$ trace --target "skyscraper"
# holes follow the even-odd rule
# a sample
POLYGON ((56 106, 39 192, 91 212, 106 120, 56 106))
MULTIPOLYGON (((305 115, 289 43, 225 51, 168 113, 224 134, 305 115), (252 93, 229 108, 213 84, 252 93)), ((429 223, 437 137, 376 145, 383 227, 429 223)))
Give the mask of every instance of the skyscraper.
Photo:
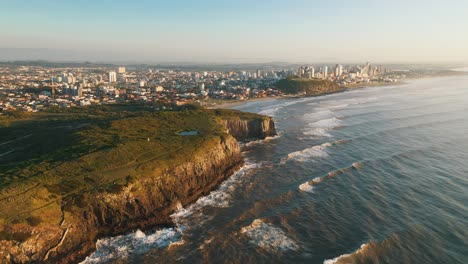
POLYGON ((324 78, 327 78, 328 76, 328 66, 325 66, 324 69, 324 78))
POLYGON ((117 76, 116 72, 109 72, 109 83, 117 82, 117 76))
POLYGON ((126 72, 126 68, 124 67, 118 67, 117 72, 117 73, 122 74, 126 72))

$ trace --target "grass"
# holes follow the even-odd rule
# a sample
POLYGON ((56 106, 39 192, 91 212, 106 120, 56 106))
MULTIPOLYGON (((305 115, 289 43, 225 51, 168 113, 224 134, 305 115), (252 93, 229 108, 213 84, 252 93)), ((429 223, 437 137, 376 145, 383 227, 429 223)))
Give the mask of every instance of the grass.
POLYGON ((0 203, 0 239, 7 236, 2 227, 9 225, 39 225, 47 223, 59 223, 61 218, 60 208, 67 198, 87 192, 111 191, 116 192, 130 181, 136 181, 140 178, 155 174, 191 158, 196 152, 208 149, 226 136, 225 129, 219 124, 218 119, 244 119, 248 120, 259 118, 259 115, 224 109, 210 110, 201 109, 193 110, 159 112, 143 106, 116 105, 112 106, 70 109, 64 112, 34 114, 26 119, 14 120, 10 126, 0 128, 0 203), (178 135, 182 131, 193 131, 199 131, 197 135, 188 137, 178 135))

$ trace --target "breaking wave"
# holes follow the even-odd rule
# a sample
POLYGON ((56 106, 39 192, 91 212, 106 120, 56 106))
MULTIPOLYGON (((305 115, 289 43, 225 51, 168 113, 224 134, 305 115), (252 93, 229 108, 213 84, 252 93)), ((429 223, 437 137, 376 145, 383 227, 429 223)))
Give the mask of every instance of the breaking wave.
POLYGON ((170 246, 174 243, 183 243, 180 232, 175 228, 165 228, 155 232, 155 233, 148 235, 139 230, 130 234, 97 240, 97 249, 94 253, 86 258, 81 264, 105 263, 114 261, 118 259, 127 259, 132 254, 143 254, 155 248, 164 248, 170 246))
POLYGON ((313 180, 303 183, 299 185, 299 189, 302 191, 309 192, 313 193, 313 186, 326 180, 330 178, 332 178, 344 173, 352 169, 359 170, 362 166, 362 162, 356 162, 351 165, 351 166, 332 171, 323 176, 314 178, 313 180))
POLYGON ((360 248, 354 252, 349 254, 344 254, 340 256, 333 259, 326 260, 322 263, 325 264, 331 264, 350 263, 355 263, 355 258, 360 255, 366 255, 367 253, 371 247, 369 243, 367 244, 362 244, 360 248))
POLYGON ((282 159, 280 163, 283 164, 287 161, 290 160, 300 161, 301 162, 310 161, 310 158, 317 157, 326 157, 329 155, 326 151, 327 148, 336 145, 338 145, 346 143, 346 140, 340 140, 332 142, 328 142, 298 151, 293 152, 288 154, 287 156, 282 159))
POLYGON ((299 151, 293 152, 287 155, 287 157, 283 158, 280 163, 284 163, 289 160, 294 160, 303 162, 306 161, 310 160, 310 158, 315 157, 324 157, 328 156, 327 151, 326 153, 326 148, 332 146, 332 143, 327 142, 320 145, 315 146, 299 151))
POLYGON ((311 185, 307 182, 305 183, 304 183, 300 185, 299 184, 299 189, 302 191, 306 192, 313 193, 313 186, 311 185))
POLYGON ((298 250, 300 247, 295 241, 288 237, 284 231, 270 223, 266 223, 260 219, 255 219, 250 225, 242 228, 240 233, 245 235, 249 238, 251 243, 264 250, 275 253, 281 252, 294 251, 298 250))
POLYGON ((314 136, 331 137, 331 136, 328 132, 328 131, 340 126, 341 122, 341 120, 335 117, 324 119, 315 122, 309 123, 305 129, 307 129, 308 130, 303 132, 304 135, 314 136))
POLYGON ((302 100, 297 100, 293 101, 290 101, 281 103, 270 107, 266 109, 259 112, 259 114, 267 115, 271 116, 275 116, 275 115, 279 110, 284 108, 285 107, 296 104, 300 102, 302 102, 302 100))
POLYGON ((239 145, 247 147, 259 144, 262 144, 270 141, 275 140, 281 137, 281 133, 278 133, 278 135, 270 137, 267 137, 264 139, 259 140, 251 141, 247 143, 242 143, 239 145))

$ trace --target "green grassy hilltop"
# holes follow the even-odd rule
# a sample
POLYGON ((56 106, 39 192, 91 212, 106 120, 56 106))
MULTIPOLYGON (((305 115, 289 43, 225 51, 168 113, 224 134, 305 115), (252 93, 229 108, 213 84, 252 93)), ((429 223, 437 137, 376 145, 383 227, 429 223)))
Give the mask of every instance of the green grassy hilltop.
POLYGON ((304 93, 308 95, 317 95, 334 92, 338 91, 343 89, 335 83, 331 81, 327 80, 315 79, 303 79, 296 76, 292 76, 281 80, 277 82, 276 87, 281 91, 286 94, 299 94, 304 93))
POLYGON ((178 164, 191 157, 192 152, 209 149, 211 144, 226 136, 225 129, 216 119, 252 120, 261 116, 232 110, 213 110, 155 111, 139 106, 109 105, 100 107, 89 107, 72 109, 66 112, 33 114, 26 119, 13 120, 9 127, 0 128, 0 216, 0 239, 9 239, 2 228, 2 224, 15 224, 22 223, 34 225, 49 221, 57 221, 56 209, 70 196, 90 191, 117 191, 129 181, 135 181, 149 172, 161 171, 174 164, 178 164), (197 135, 187 136, 178 135, 184 131, 198 131, 197 135))

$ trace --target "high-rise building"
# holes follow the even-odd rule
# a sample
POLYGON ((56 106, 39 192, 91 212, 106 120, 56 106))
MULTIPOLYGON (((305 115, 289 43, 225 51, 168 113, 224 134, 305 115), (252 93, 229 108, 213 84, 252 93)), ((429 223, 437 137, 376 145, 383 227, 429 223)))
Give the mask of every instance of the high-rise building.
POLYGON ((122 74, 126 72, 126 68, 124 67, 118 67, 117 69, 117 73, 122 74))
POLYGON ((311 67, 311 78, 315 78, 315 71, 314 67, 311 67))
POLYGON ((337 64, 335 68, 335 77, 341 77, 341 76, 343 72, 343 66, 339 64, 337 64))
POLYGON ((324 77, 325 78, 329 77, 328 76, 328 66, 325 66, 324 69, 324 73, 323 71, 324 77))
POLYGON ((109 72, 109 83, 112 83, 117 82, 117 76, 116 72, 109 72))

